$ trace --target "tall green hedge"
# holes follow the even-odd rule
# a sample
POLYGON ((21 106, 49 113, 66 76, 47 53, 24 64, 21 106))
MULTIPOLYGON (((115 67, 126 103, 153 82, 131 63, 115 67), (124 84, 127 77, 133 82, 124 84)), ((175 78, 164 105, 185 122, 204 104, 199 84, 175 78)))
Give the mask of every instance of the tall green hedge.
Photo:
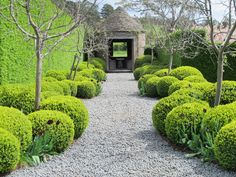
MULTIPOLYGON (((28 38, 21 33, 16 27, 16 26, 8 21, 0 15, 0 84, 14 83, 18 83, 33 82, 35 78, 35 74, 36 58, 34 52, 34 41, 28 38)), ((73 60, 74 52, 69 52, 76 43, 79 34, 81 40, 80 43, 81 48, 83 45, 83 31, 82 27, 80 29, 61 42, 59 46, 44 59, 43 66, 44 64, 43 73, 50 69, 61 70, 69 70, 71 66, 73 60)), ((51 0, 46 0, 47 5, 41 0, 33 0, 33 7, 37 7, 33 13, 38 13, 37 8, 39 8, 41 4, 44 4, 43 8, 45 13, 42 19, 47 19, 53 12, 55 8, 55 4, 52 3, 51 0)), ((9 17, 9 10, 6 5, 9 5, 9 1, 0 1, 0 7, 7 7, 0 10, 4 13, 4 15, 9 17)), ((64 24, 72 19, 67 15, 66 15, 59 19, 55 23, 56 25, 60 24, 64 24)), ((28 30, 33 30, 28 26, 25 15, 21 15, 19 19, 21 24, 28 30)), ((46 45, 50 45, 50 41, 49 43, 46 45)))

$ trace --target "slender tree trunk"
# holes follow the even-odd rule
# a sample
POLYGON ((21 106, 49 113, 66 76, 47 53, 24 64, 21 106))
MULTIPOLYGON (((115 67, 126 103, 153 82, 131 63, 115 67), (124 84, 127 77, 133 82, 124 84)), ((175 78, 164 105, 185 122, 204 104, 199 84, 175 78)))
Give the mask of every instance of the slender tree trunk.
POLYGON ((170 51, 169 61, 168 74, 169 75, 172 70, 173 60, 173 50, 170 51))
POLYGON ((43 43, 42 39, 36 39, 36 54, 37 58, 36 71, 36 83, 35 100, 35 109, 38 110, 40 109, 41 97, 42 78, 42 67, 43 53, 42 55, 43 49, 43 43))
POLYGON ((87 58, 88 56, 87 63, 87 68, 89 68, 90 60, 90 55, 88 51, 87 58))
POLYGON ((77 62, 74 73, 73 80, 74 81, 76 77, 77 72, 79 68, 80 59, 81 59, 77 54, 75 57, 77 60, 77 62))
POLYGON ((152 46, 151 51, 151 64, 153 64, 154 58, 154 48, 152 46))
POLYGON ((224 57, 222 52, 220 52, 218 56, 218 60, 217 75, 217 83, 216 94, 214 106, 218 106, 220 103, 221 98, 222 86, 223 79, 224 65, 224 60, 223 56, 224 57))
POLYGON ((70 73, 68 79, 71 80, 73 72, 75 69, 75 64, 77 57, 76 53, 74 56, 74 60, 71 67, 70 73))

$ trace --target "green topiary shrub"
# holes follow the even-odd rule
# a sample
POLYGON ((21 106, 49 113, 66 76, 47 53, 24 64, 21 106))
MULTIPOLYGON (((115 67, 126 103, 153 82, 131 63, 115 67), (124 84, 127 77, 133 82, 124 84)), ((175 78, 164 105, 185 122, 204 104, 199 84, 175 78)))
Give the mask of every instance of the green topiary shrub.
POLYGON ((236 120, 236 105, 234 104, 230 104, 226 105, 221 105, 213 108, 208 111, 203 120, 202 125, 203 131, 208 133, 214 138, 222 127, 234 120, 236 120))
POLYGON ((87 127, 89 122, 88 114, 88 110, 87 109, 81 100, 78 99, 70 96, 54 96, 56 97, 51 97, 46 100, 42 101, 41 108, 45 110, 55 110, 60 111, 70 116, 70 117, 73 121, 75 130, 75 138, 79 138, 87 127))
POLYGON ((135 61, 134 67, 135 69, 144 65, 145 64, 150 64, 151 62, 152 56, 150 55, 141 55, 143 56, 139 56, 135 61))
POLYGON ((106 70, 106 61, 104 59, 100 58, 96 58, 98 57, 94 58, 90 58, 90 63, 94 65, 96 69, 97 68, 100 69, 104 71, 106 70))
POLYGON ((184 81, 186 81, 194 83, 198 83, 207 82, 207 81, 204 77, 200 76, 193 75, 195 76, 189 76, 185 78, 184 77, 184 81))
POLYGON ((168 91, 170 86, 174 83, 178 81, 178 79, 174 77, 170 76, 164 76, 164 78, 163 76, 157 84, 157 93, 160 97, 164 97, 168 96, 168 91))
POLYGON ((31 121, 33 130, 33 136, 39 136, 44 133, 47 133, 52 139, 54 147, 55 152, 61 152, 68 148, 72 143, 73 142, 74 134, 74 125, 72 119, 67 115, 63 113, 58 111, 42 110, 43 111, 39 111, 29 114, 27 118, 31 121))
POLYGON ((142 67, 138 67, 140 68, 136 68, 133 73, 135 80, 139 80, 140 79, 142 75, 143 69, 142 67))
POLYGON ((203 77, 202 73, 197 69, 189 66, 181 66, 183 67, 179 67, 171 71, 170 76, 173 76, 179 79, 179 80, 183 80, 185 78, 189 76, 194 76, 192 75, 196 76, 195 75, 203 77))
POLYGON ((34 106, 35 100, 35 92, 34 88, 29 85, 9 84, 11 85, 5 85, 1 87, 0 98, 0 105, 3 106, 12 107, 16 108, 20 110, 26 114, 30 114, 29 113, 34 111, 35 110, 34 106))
POLYGON ((152 74, 153 74, 162 68, 162 67, 157 65, 151 64, 153 65, 150 64, 148 65, 146 65, 142 67, 143 69, 142 73, 141 74, 141 75, 152 74))
POLYGON ((100 82, 95 79, 90 78, 92 79, 87 79, 87 81, 89 81, 93 83, 96 89, 96 93, 95 96, 98 96, 102 91, 102 86, 101 82, 100 82))
POLYGON ((77 73, 76 78, 75 76, 75 81, 81 82, 82 81, 86 81, 91 78, 85 77, 77 73))
POLYGON ((167 76, 168 74, 168 69, 162 69, 158 71, 153 74, 159 77, 167 76))
POLYGON ((169 87, 168 94, 169 95, 170 95, 174 93, 176 91, 181 89, 185 89, 192 88, 193 87, 193 83, 191 83, 187 81, 181 81, 183 80, 175 82, 169 87))
POLYGON ((58 81, 58 80, 52 77, 43 77, 43 81, 48 82, 54 82, 58 81))
POLYGON ((146 93, 146 84, 147 80, 153 77, 157 77, 155 75, 151 74, 147 74, 143 76, 138 80, 138 88, 140 92, 141 95, 145 95, 146 93))
POLYGON ((154 107, 152 113, 153 126, 162 134, 165 134, 165 122, 164 122, 166 118, 168 113, 174 108, 183 104, 187 103, 198 102, 202 102, 190 96, 185 96, 171 95, 171 96, 161 99, 154 107))
POLYGON ((192 132, 199 134, 199 133, 201 129, 201 122, 209 108, 209 104, 208 106, 206 102, 206 105, 199 103, 191 102, 193 103, 187 103, 183 105, 177 107, 172 110, 167 116, 165 120, 165 129, 167 137, 173 142, 177 144, 184 144, 183 140, 184 138, 188 140, 192 139, 192 132))
POLYGON ((59 85, 63 90, 63 95, 71 95, 71 88, 69 84, 65 82, 59 81, 55 82, 55 84, 59 85))
POLYGON ((98 79, 96 78, 95 77, 93 71, 93 69, 85 69, 77 73, 77 75, 82 76, 87 78, 91 78, 98 79))
POLYGON ((215 141, 214 149, 215 157, 218 161, 221 166, 227 169, 234 170, 236 170, 236 128, 236 121, 233 122, 225 126, 221 129, 216 137, 214 143, 215 141))
POLYGON ((52 91, 44 91, 46 92, 42 92, 42 98, 45 99, 46 99, 53 96, 57 96, 62 95, 60 93, 52 91))
POLYGON ((12 108, 4 107, 0 106, 0 128, 3 128, 7 130, 17 137, 21 143, 21 149, 25 151, 32 141, 32 124, 22 112, 14 108, 12 108))
POLYGON ((77 94, 77 88, 78 82, 70 80, 64 80, 61 82, 64 82, 68 84, 70 88, 71 94, 71 96, 76 96, 77 94))
POLYGON ((16 168, 17 165, 20 159, 20 143, 18 139, 12 134, 6 130, 1 128, 0 129, 0 174, 3 173, 10 171, 16 168))
POLYGON ((64 80, 68 78, 69 72, 64 70, 49 70, 48 72, 47 70, 46 77, 52 77, 58 80, 59 81, 60 81, 64 80))
POLYGON ((94 78, 99 81, 105 81, 106 79, 106 74, 103 70, 99 69, 94 69, 92 70, 93 72, 94 78))
POLYGON ((59 82, 42 82, 42 92, 44 92, 48 91, 60 93, 62 95, 64 95, 64 91, 63 87, 62 87, 57 83, 59 82))
MULTIPOLYGON (((90 63, 89 65, 88 62, 82 62, 79 64, 78 71, 82 71, 86 69, 93 69, 96 67, 94 65, 90 63)), ((74 69, 75 71, 75 68, 74 69)))
MULTIPOLYGON (((224 105, 225 104, 231 103, 235 101, 236 101, 236 82, 234 81, 223 81, 222 85, 222 89, 221 98, 220 104, 224 105)), ((214 104, 216 92, 216 83, 215 86, 207 89, 205 93, 205 96, 208 101, 212 107, 214 104)))
POLYGON ((190 96, 197 99, 204 100, 204 93, 201 91, 193 88, 190 88, 186 89, 180 89, 176 91, 172 94, 171 95, 187 96, 190 96))
POLYGON ((92 83, 94 82, 88 81, 85 81, 78 83, 77 88, 78 89, 77 93, 77 97, 81 98, 85 98, 89 99, 95 96, 96 94, 96 88, 94 84, 92 83))
POLYGON ((157 91, 157 85, 161 78, 156 76, 157 77, 151 77, 151 78, 147 80, 146 85, 146 95, 149 97, 156 97, 158 96, 157 91))

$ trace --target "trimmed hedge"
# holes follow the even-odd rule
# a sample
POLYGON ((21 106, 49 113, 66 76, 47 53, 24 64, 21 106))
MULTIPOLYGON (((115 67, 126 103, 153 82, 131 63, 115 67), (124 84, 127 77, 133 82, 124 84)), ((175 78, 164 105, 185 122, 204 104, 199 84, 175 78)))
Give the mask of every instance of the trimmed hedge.
MULTIPOLYGON (((87 62, 82 62, 79 64, 78 71, 82 71, 86 69, 93 69, 96 67, 94 65, 90 63, 90 64, 87 62)), ((74 70, 76 69, 75 67, 74 70)))
POLYGON ((142 76, 143 68, 141 67, 137 68, 136 68, 133 73, 135 80, 139 80, 142 76))
POLYGON ((76 96, 77 94, 77 87, 78 83, 76 81, 66 80, 61 81, 64 82, 68 84, 70 88, 71 94, 71 96, 76 96))
POLYGON ((162 69, 158 71, 153 74, 157 76, 160 77, 168 76, 168 69, 162 69))
POLYGON ((43 77, 43 81, 48 82, 54 82, 58 81, 56 78, 52 77, 43 77))
POLYGON ((57 79, 59 81, 61 81, 67 79, 69 74, 68 71, 58 70, 49 70, 48 72, 47 70, 46 77, 51 77, 57 79))
POLYGON ((183 67, 179 67, 171 71, 170 76, 173 76, 179 79, 179 80, 183 80, 185 78, 189 76, 199 76, 203 77, 202 73, 197 69, 192 67, 186 66, 181 66, 183 67))
POLYGON ((0 173, 4 173, 15 169, 20 159, 20 143, 18 139, 12 134, 6 130, 1 128, 0 129, 0 173))
POLYGON ((89 59, 91 64, 92 64, 96 67, 94 68, 100 69, 104 71, 106 71, 106 61, 104 59, 100 58, 96 58, 98 57, 94 58, 91 58, 89 59))
POLYGON ((147 80, 146 85, 146 96, 151 97, 156 97, 158 96, 157 89, 157 85, 161 78, 156 76, 157 77, 151 77, 151 78, 147 80))
POLYGON ((167 116, 168 113, 174 108, 181 105, 186 103, 199 102, 201 103, 201 101, 189 96, 184 96, 172 95, 170 96, 162 99, 153 107, 152 114, 153 125, 156 129, 158 131, 162 134, 165 134, 165 120, 167 116))
POLYGON ((51 97, 46 100, 42 101, 41 108, 45 110, 56 110, 64 113, 70 116, 70 117, 73 121, 75 130, 75 134, 74 138, 79 138, 87 127, 89 122, 88 111, 87 109, 81 100, 78 99, 70 96, 54 96, 56 97, 51 97))
POLYGON ((194 83, 198 83, 207 82, 207 81, 204 77, 200 76, 194 76, 196 75, 192 76, 189 76, 185 78, 184 77, 184 81, 186 81, 194 83))
POLYGON ((144 65, 145 64, 150 64, 151 62, 152 56, 150 55, 141 55, 143 56, 139 56, 135 61, 134 67, 135 69, 144 65))
POLYGON ((42 98, 45 99, 46 99, 53 96, 57 96, 62 95, 60 93, 52 91, 44 91, 46 92, 42 92, 42 98))
POLYGON ((150 78, 155 77, 157 77, 155 75, 151 74, 147 74, 143 76, 138 80, 138 88, 141 95, 145 95, 146 93, 146 83, 150 78))
POLYGON ((103 70, 99 69, 94 69, 92 70, 93 72, 94 78, 99 81, 105 81, 106 79, 106 74, 103 70))
POLYGON ((221 128, 227 124, 235 120, 236 120, 236 105, 234 104, 229 104, 227 105, 220 105, 209 110, 205 116, 202 123, 202 127, 204 132, 206 132, 210 133, 213 138, 214 138, 221 128))
POLYGON ((59 81, 54 83, 58 85, 63 89, 63 95, 71 95, 71 88, 69 84, 65 82, 59 81))
POLYGON ((185 81, 181 80, 181 81, 174 82, 169 88, 168 93, 168 95, 170 95, 174 93, 176 91, 182 89, 192 88, 193 86, 193 84, 187 81, 185 81))
POLYGON ((209 107, 206 102, 206 105, 199 103, 191 102, 193 103, 187 103, 183 105, 179 106, 175 108, 168 114, 166 119, 165 120, 165 129, 167 137, 173 142, 177 144, 185 144, 181 141, 185 138, 189 139, 188 140, 192 139, 192 132, 199 134, 199 133, 201 129, 201 122, 209 108, 209 107))
POLYGON ((160 97, 164 97, 168 96, 168 91, 170 86, 174 83, 178 81, 180 81, 176 78, 171 76, 164 76, 164 78, 163 76, 157 84, 157 93, 160 97))
POLYGON ((216 137, 214 143, 215 141, 214 150, 215 156, 221 166, 227 169, 234 170, 236 170, 236 128, 236 121, 233 122, 225 126, 221 129, 216 137))
POLYGON ((204 93, 201 91, 193 88, 190 88, 186 89, 180 89, 176 91, 172 94, 171 95, 187 96, 190 96, 197 99, 204 100, 204 93))
POLYGON ((55 152, 61 152, 65 150, 72 144, 74 136, 74 126, 73 122, 69 116, 63 113, 58 111, 42 110, 43 111, 39 111, 29 114, 27 118, 31 121, 33 130, 33 136, 39 136, 43 133, 47 133, 52 139, 54 147, 55 152))
POLYGON ((77 97, 81 98, 85 98, 89 99, 95 96, 96 94, 96 88, 94 84, 92 83, 94 82, 88 81, 85 81, 78 83, 77 88, 77 97))
POLYGON ((14 108, 11 108, 0 106, 0 128, 3 128, 7 130, 17 137, 21 143, 21 150, 26 150, 32 141, 32 124, 22 112, 14 108))
POLYGON ((63 87, 62 87, 57 83, 59 82, 42 82, 42 92, 44 92, 48 91, 60 93, 62 95, 64 95, 64 91, 63 87))

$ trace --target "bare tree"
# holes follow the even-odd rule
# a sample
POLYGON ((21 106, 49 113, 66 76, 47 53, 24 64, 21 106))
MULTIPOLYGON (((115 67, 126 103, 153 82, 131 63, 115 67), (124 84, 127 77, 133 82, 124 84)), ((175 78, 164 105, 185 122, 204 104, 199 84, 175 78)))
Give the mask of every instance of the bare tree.
MULTIPOLYGON (((229 0, 225 1, 225 4, 221 4, 226 6, 226 13, 228 16, 228 24, 226 28, 229 28, 226 30, 220 30, 216 32, 216 29, 214 25, 213 8, 213 1, 211 0, 198 0, 196 2, 201 10, 203 15, 204 15, 207 20, 207 23, 210 30, 210 42, 211 42, 210 46, 216 54, 217 56, 217 63, 218 61, 217 68, 217 85, 216 92, 215 101, 214 105, 216 106, 220 104, 222 88, 223 76, 224 71, 225 55, 230 52, 227 50, 229 49, 231 44, 231 40, 235 40, 233 36, 233 35, 236 30, 236 21, 233 21, 233 16, 236 16, 236 1, 234 0, 229 0), (215 37, 218 35, 222 35, 224 39, 223 39, 221 44, 217 43, 218 42, 215 37)), ((218 2, 221 3, 221 1, 218 2)), ((224 17, 226 16, 225 14, 224 17)))
MULTIPOLYGON (((44 8, 47 7, 47 3, 51 3, 51 1, 40 0, 36 2, 37 1, 25 0, 9 0, 9 10, 11 19, 7 17, 7 15, 0 13, 0 15, 6 18, 10 21, 15 24, 18 29, 26 36, 31 39, 35 40, 35 54, 37 59, 36 70, 36 80, 35 103, 35 109, 38 110, 40 109, 42 78, 42 67, 43 59, 53 51, 62 41, 76 30, 81 24, 84 20, 89 11, 80 14, 80 7, 87 0, 77 3, 76 12, 74 18, 69 17, 67 12, 66 5, 66 1, 62 0, 58 1, 54 1, 55 5, 52 9, 44 8), (60 20, 65 20, 62 24, 57 22, 60 20), (22 23, 22 18, 28 19, 22 23), (43 10, 47 9, 48 11, 43 10)), ((94 0, 92 6, 96 4, 96 0, 94 0)))

